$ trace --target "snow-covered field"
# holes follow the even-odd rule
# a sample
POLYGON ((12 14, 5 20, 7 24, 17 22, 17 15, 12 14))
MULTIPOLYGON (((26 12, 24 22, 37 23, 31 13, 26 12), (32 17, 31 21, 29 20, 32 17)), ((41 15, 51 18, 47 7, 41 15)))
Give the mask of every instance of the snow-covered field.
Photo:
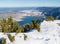
POLYGON ((7 34, 0 33, 0 38, 4 37, 4 38, 8 39, 6 41, 8 42, 5 44, 60 44, 60 26, 57 24, 60 23, 60 20, 56 20, 54 21, 43 21, 40 26, 41 30, 39 33, 37 30, 34 30, 30 32, 26 33, 20 33, 16 35, 15 33, 11 33, 12 36, 15 36, 15 41, 14 42, 10 42, 7 36, 7 34), (28 36, 26 41, 25 39, 24 41, 24 34, 26 34, 28 36))
POLYGON ((44 17, 44 14, 41 14, 43 13, 36 10, 22 10, 24 11, 20 11, 14 12, 15 11, 11 12, 10 11, 8 12, 1 12, 0 10, 0 19, 3 18, 9 18, 7 17, 12 16, 13 17, 15 21, 22 21, 22 17, 23 18, 27 16, 33 16, 44 17))

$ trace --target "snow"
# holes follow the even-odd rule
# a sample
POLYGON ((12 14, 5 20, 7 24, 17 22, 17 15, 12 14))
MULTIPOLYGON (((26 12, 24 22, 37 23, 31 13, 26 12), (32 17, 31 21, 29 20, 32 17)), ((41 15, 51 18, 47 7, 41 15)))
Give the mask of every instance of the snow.
POLYGON ((40 26, 41 30, 39 33, 37 30, 30 31, 32 32, 22 33, 17 33, 19 34, 13 33, 9 33, 13 36, 15 36, 15 41, 14 42, 10 42, 9 38, 8 40, 7 32, 6 34, 0 33, 0 38, 4 38, 3 37, 7 39, 6 41, 8 42, 5 44, 60 44, 60 26, 56 23, 60 23, 60 20, 55 20, 53 21, 43 21, 40 26), (27 36, 27 40, 24 40, 24 34, 28 35, 27 36))

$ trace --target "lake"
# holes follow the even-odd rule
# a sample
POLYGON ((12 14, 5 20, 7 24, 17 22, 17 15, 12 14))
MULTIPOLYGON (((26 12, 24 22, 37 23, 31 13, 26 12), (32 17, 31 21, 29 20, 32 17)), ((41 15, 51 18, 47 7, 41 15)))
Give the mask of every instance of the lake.
POLYGON ((31 23, 32 20, 43 20, 43 18, 31 16, 27 16, 23 18, 22 21, 17 22, 21 25, 28 23, 31 23))

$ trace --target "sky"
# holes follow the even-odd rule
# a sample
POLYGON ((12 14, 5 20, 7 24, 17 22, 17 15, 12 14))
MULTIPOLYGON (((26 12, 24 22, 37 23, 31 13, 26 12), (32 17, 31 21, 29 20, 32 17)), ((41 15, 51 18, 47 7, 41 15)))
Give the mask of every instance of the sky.
POLYGON ((60 7, 60 0, 0 0, 0 7, 60 7))

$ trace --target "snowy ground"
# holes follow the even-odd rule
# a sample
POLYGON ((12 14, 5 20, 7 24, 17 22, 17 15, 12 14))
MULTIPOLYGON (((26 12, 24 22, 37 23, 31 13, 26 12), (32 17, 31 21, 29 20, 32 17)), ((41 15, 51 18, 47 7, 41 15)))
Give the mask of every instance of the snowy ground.
POLYGON ((4 37, 4 38, 8 39, 6 41, 8 42, 5 44, 60 44, 60 26, 57 24, 60 23, 60 20, 56 20, 54 21, 43 21, 40 26, 41 27, 41 31, 39 32, 36 31, 38 30, 33 30, 32 32, 24 33, 20 33, 16 35, 14 34, 16 33, 11 33, 12 36, 15 36, 15 41, 14 42, 10 42, 7 36, 7 34, 4 35, 3 33, 0 33, 0 38, 4 37), (24 38, 24 34, 26 34, 28 36, 27 39, 28 40, 24 40, 23 36, 24 38))

